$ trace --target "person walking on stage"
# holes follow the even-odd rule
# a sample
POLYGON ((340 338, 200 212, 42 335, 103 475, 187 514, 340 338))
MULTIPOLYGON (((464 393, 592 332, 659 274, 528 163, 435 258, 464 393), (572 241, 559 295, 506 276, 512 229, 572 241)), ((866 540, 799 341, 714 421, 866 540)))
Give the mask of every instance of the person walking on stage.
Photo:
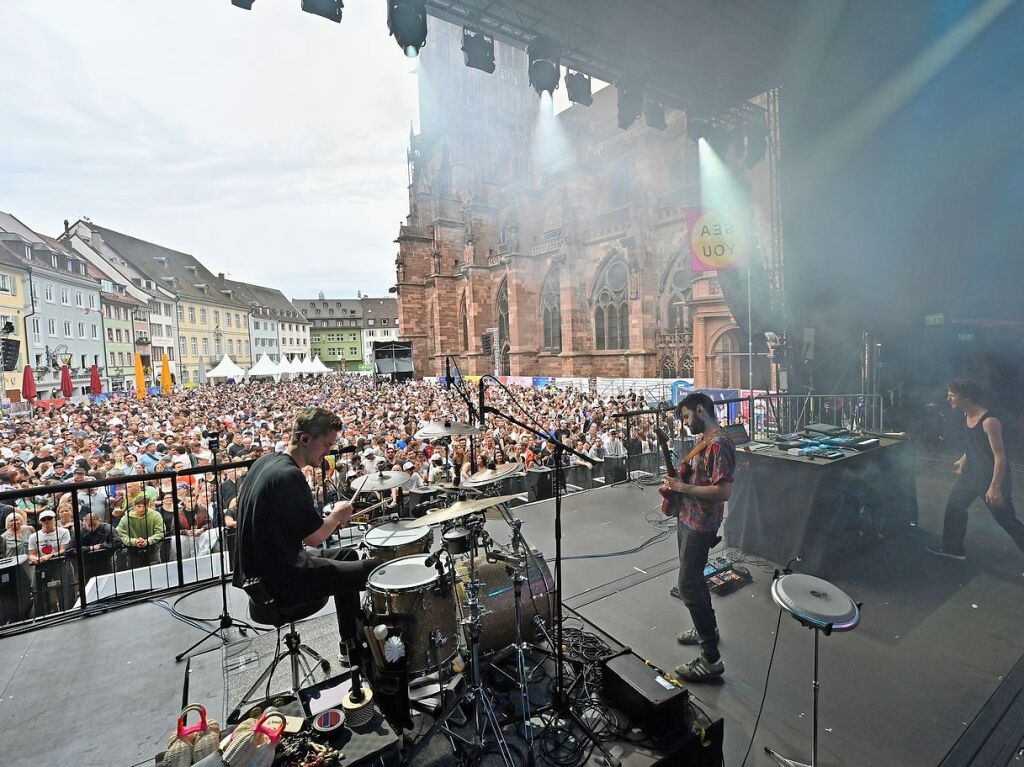
POLYGON ((964 413, 967 429, 966 450, 954 464, 953 472, 958 477, 946 505, 941 546, 929 546, 928 551, 936 555, 957 560, 965 560, 964 538, 966 534, 969 506, 981 496, 995 520, 1011 537, 1018 548, 1024 552, 1024 525, 1016 516, 1011 497, 1012 486, 1001 422, 982 404, 979 386, 969 380, 955 379, 947 386, 947 399, 952 409, 964 413))
POLYGON ((680 419, 693 435, 700 435, 700 439, 690 454, 689 464, 680 475, 689 474, 684 479, 665 476, 663 487, 676 492, 678 506, 677 533, 679 564, 677 591, 690 614, 694 627, 678 635, 677 640, 682 645, 700 645, 701 654, 689 662, 676 667, 673 672, 676 677, 693 682, 707 681, 724 673, 724 665, 719 650, 719 632, 704 572, 710 550, 719 539, 718 530, 722 522, 725 502, 730 498, 735 467, 735 446, 724 433, 715 416, 713 402, 706 394, 695 392, 685 397, 678 407, 680 419))

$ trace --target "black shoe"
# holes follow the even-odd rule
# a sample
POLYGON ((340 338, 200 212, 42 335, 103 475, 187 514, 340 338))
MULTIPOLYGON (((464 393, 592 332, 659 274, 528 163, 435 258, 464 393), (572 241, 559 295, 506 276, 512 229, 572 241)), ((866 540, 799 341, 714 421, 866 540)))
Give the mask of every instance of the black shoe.
MULTIPOLYGON (((700 638, 695 628, 692 628, 677 635, 677 642, 683 645, 696 645, 700 644, 700 638)), ((715 635, 716 641, 720 640, 720 634, 718 629, 716 627, 715 635)))
POLYGON ((966 559, 966 555, 962 553, 955 553, 946 551, 940 546, 927 546, 925 550, 934 555, 960 561, 964 561, 966 559))

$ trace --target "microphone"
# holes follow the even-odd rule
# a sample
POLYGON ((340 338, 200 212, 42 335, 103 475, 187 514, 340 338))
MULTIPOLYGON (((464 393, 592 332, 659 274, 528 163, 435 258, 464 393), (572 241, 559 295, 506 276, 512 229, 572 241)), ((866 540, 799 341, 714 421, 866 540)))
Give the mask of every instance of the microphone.
POLYGON ((478 425, 481 430, 486 430, 485 405, 485 385, 482 378, 479 383, 478 408, 478 425))
POLYGON ((440 549, 438 552, 429 555, 424 561, 424 565, 427 567, 434 567, 438 561, 440 557, 440 549))
POLYGON ((451 373, 450 358, 446 356, 445 361, 445 381, 446 389, 450 390, 453 383, 453 379, 451 373))

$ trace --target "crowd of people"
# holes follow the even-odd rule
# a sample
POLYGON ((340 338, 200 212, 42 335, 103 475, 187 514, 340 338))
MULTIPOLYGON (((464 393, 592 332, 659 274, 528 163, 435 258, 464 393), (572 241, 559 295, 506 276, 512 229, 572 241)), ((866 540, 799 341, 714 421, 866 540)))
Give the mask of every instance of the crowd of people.
POLYGON ((544 439, 493 415, 473 446, 473 464, 468 438, 416 439, 416 432, 432 421, 469 422, 469 412, 457 387, 450 389, 429 380, 394 382, 351 374, 283 382, 251 382, 192 388, 139 400, 118 397, 0 418, 0 491, 22 491, 19 497, 0 502, 0 515, 4 520, 0 556, 25 553, 33 564, 80 549, 88 553, 121 549, 130 566, 167 561, 178 548, 189 554, 215 548, 221 509, 225 528, 234 527, 233 508, 245 476, 244 464, 221 472, 219 488, 214 489, 213 472, 202 470, 215 464, 241 464, 287 447, 294 415, 302 408, 321 406, 335 411, 344 423, 337 445, 357 448, 330 458, 323 471, 306 468, 309 485, 323 503, 351 495, 351 482, 380 468, 406 471, 412 478, 405 489, 466 477, 483 469, 512 462, 528 467, 553 463, 557 441, 575 450, 562 455, 566 463, 596 461, 656 450, 653 415, 631 418, 632 432, 613 414, 647 407, 636 392, 606 398, 571 389, 489 386, 487 404, 535 426, 544 439), (104 484, 73 492, 67 484, 104 484), (73 517, 78 508, 77 533, 73 517))

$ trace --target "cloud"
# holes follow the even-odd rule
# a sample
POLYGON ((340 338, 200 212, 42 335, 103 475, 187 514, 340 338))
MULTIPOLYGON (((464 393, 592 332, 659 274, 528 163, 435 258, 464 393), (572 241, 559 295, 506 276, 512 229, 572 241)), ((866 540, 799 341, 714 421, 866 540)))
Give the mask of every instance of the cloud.
POLYGON ((330 284, 343 296, 361 289, 382 295, 394 281, 394 237, 407 209, 406 152, 410 121, 416 118, 416 84, 408 62, 387 35, 385 3, 349 4, 340 26, 301 11, 298 3, 255 3, 252 13, 206 0, 168 0, 143 3, 6 0, 0 8, 0 25, 6 30, 5 65, 0 75, 0 143, 6 148, 0 167, 0 208, 10 210, 42 232, 56 233, 63 219, 87 215, 99 223, 197 256, 213 271, 310 295, 330 284))

